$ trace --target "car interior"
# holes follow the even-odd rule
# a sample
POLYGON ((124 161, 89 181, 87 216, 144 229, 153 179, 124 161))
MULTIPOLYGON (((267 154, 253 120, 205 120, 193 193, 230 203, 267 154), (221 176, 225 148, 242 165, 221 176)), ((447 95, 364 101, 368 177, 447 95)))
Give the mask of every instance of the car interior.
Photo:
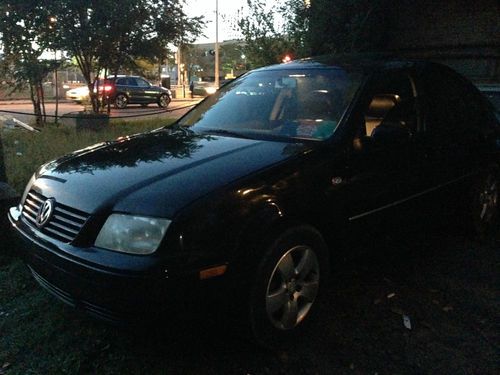
POLYGON ((383 133, 387 133, 396 130, 400 135, 407 134, 408 137, 415 132, 418 126, 417 121, 416 93, 413 82, 409 76, 401 75, 387 85, 382 81, 377 87, 368 102, 369 103, 364 113, 364 129, 360 130, 366 134, 361 134, 373 138, 383 133))

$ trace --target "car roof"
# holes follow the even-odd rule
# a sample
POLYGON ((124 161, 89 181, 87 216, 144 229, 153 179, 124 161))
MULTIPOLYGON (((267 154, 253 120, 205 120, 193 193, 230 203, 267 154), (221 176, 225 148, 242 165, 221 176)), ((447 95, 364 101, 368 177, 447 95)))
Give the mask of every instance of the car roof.
MULTIPOLYGON (((130 78, 128 77, 135 78, 143 78, 143 77, 135 75, 116 75, 116 78, 130 78)), ((108 74, 107 79, 114 79, 115 77, 115 75, 109 75, 108 74)))
POLYGON ((385 54, 347 54, 325 55, 295 60, 285 63, 272 65, 258 69, 258 71, 289 70, 333 68, 337 67, 341 69, 354 70, 362 71, 367 73, 377 71, 381 71, 389 69, 408 68, 412 67, 417 68, 432 67, 446 67, 442 64, 426 61, 405 59, 385 54))
POLYGON ((496 84, 476 84, 477 88, 481 91, 486 92, 500 92, 500 83, 496 84))

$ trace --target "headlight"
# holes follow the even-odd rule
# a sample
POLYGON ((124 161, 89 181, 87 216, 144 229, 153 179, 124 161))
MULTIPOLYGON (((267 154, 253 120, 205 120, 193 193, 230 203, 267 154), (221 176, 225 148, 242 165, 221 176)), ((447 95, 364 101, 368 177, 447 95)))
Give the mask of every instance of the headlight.
POLYGON ((171 222, 170 220, 121 214, 111 214, 108 218, 104 225, 100 231, 95 242, 96 246, 108 249, 127 253, 144 255, 153 253, 158 247, 165 234, 166 231, 171 222))
POLYGON ((205 89, 206 93, 210 95, 215 93, 218 90, 214 87, 206 87, 205 89))

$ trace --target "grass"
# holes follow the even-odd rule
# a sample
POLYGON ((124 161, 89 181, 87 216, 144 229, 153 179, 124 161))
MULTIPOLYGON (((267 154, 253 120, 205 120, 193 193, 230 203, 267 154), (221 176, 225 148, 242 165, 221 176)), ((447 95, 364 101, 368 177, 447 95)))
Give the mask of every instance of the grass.
POLYGON ((141 121, 113 121, 106 129, 99 131, 77 131, 71 128, 49 124, 39 133, 31 133, 21 130, 5 130, 0 133, 2 138, 4 153, 4 159, 8 183, 19 193, 21 193, 32 174, 42 164, 68 153, 102 141, 115 139, 121 136, 147 131, 172 123, 172 119, 153 119, 141 121))

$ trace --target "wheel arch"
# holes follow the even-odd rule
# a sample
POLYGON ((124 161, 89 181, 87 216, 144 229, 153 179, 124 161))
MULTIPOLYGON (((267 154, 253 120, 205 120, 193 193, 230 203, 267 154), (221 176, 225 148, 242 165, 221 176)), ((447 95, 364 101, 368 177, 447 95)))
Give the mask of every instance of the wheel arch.
POLYGON ((237 250, 232 258, 232 269, 238 273, 245 272, 250 272, 256 268, 262 258, 265 254, 266 250, 277 238, 290 231, 299 230, 309 231, 320 238, 324 245, 330 259, 330 249, 326 240, 320 230, 314 224, 299 218, 295 215, 285 214, 280 209, 276 203, 272 205, 267 205, 254 212, 246 222, 242 230, 238 235, 237 250))

